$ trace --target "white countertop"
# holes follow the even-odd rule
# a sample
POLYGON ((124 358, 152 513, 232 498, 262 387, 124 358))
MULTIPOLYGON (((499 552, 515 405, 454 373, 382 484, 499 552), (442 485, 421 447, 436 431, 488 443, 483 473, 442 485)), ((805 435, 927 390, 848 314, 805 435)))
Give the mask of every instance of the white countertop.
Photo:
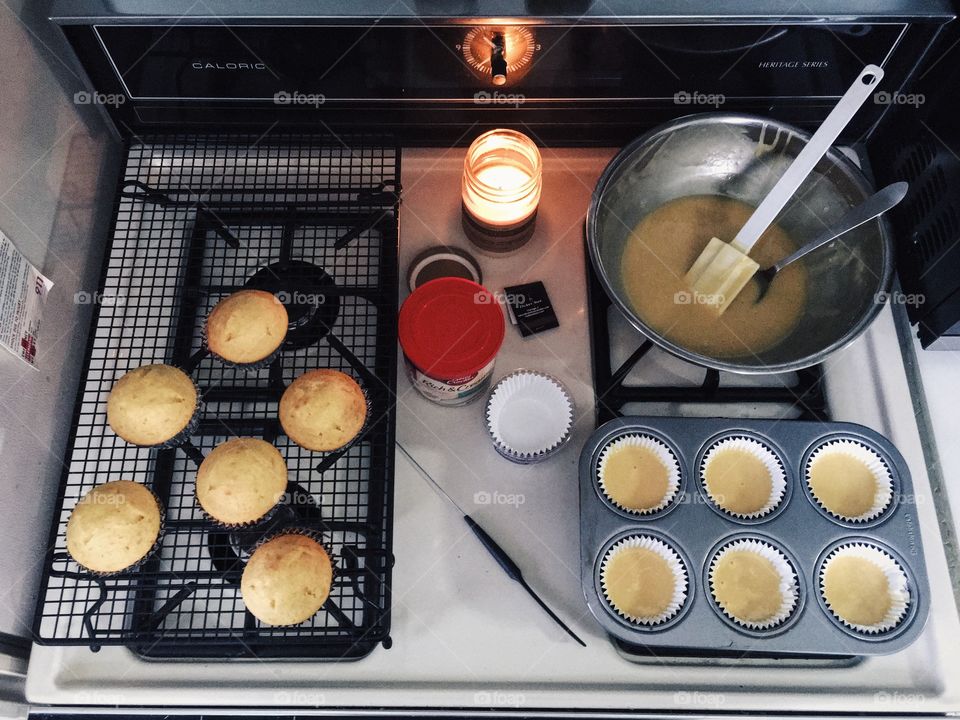
MULTIPOLYGON (((401 454, 397 454, 394 549, 392 649, 377 648, 369 657, 354 663, 270 662, 146 662, 119 647, 106 647, 96 654, 83 647, 35 647, 26 689, 32 703, 119 705, 367 707, 498 709, 632 709, 697 711, 960 712, 960 629, 931 502, 917 508, 934 594, 929 628, 907 651, 844 668, 796 667, 789 663, 630 663, 621 658, 588 613, 579 585, 577 455, 593 424, 582 221, 596 178, 613 151, 544 151, 544 198, 534 239, 519 254, 506 258, 481 258, 487 287, 495 290, 524 281, 544 280, 562 326, 526 340, 510 326, 495 372, 495 379, 518 367, 532 367, 558 376, 572 393, 579 414, 573 439, 558 455, 536 466, 517 466, 501 458, 489 444, 482 426, 482 402, 461 408, 438 407, 418 396, 401 373, 397 422, 398 440, 514 558, 530 583, 588 644, 584 649, 562 633, 522 589, 507 578, 458 517, 401 454)), ((892 316, 886 309, 866 336, 831 359, 830 394, 855 394, 842 418, 871 425, 892 439, 907 459, 919 494, 929 499, 919 438, 911 417, 900 414, 911 402, 902 366, 877 357, 899 357, 892 316), (858 386, 869 372, 883 379, 883 391, 875 395, 858 386)), ((468 248, 459 225, 459 187, 463 150, 406 150, 403 157, 404 202, 401 212, 401 275, 413 255, 437 241, 468 248)))

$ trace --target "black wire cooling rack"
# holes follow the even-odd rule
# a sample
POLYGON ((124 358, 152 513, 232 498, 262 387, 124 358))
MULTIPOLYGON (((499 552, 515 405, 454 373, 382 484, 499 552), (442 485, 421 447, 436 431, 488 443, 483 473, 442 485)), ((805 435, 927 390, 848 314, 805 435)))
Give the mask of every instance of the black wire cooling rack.
POLYGON ((35 620, 34 637, 44 644, 127 645, 146 657, 271 657, 356 658, 389 641, 396 372, 397 260, 400 150, 382 139, 282 135, 260 138, 239 136, 169 136, 141 139, 129 147, 100 289, 76 300, 97 303, 35 620), (74 563, 65 550, 65 523, 79 498, 97 484, 121 478, 143 482, 156 493, 167 510, 160 549, 136 570, 105 578, 93 576, 74 563), (319 532, 335 559, 335 577, 328 602, 311 620, 293 627, 264 626, 245 610, 238 587, 244 563, 257 540, 286 526, 319 532), (278 447, 288 463, 290 483, 282 505, 267 522, 245 531, 220 531, 204 518, 193 495, 198 462, 217 444, 233 436, 260 436, 278 447), (191 373, 203 396, 201 422, 188 443, 177 450, 138 449, 117 437, 106 424, 105 404, 114 381, 131 368, 158 362, 171 363, 191 373), (335 368, 354 376, 367 391, 371 416, 363 433, 344 450, 312 454, 285 437, 277 419, 278 401, 285 387, 299 374, 312 368, 335 368), (246 286, 272 291, 286 304, 292 325, 278 360, 254 374, 231 368, 206 355, 202 346, 202 320, 219 299, 246 286))

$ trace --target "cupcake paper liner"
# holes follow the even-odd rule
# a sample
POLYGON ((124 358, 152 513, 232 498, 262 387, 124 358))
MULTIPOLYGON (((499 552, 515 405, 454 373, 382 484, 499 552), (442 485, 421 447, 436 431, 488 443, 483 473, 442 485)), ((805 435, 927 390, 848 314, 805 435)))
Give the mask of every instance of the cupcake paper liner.
POLYGON ((892 556, 878 547, 864 543, 853 543, 836 548, 826 557, 821 566, 819 581, 819 590, 824 603, 833 617, 845 626, 865 634, 874 635, 891 630, 898 626, 906 616, 909 608, 910 598, 906 573, 892 556), (870 562, 882 570, 887 579, 891 605, 883 619, 875 625, 863 625, 847 621, 833 610, 826 598, 825 587, 825 576, 830 563, 837 558, 851 556, 861 558, 870 562))
POLYGON ((806 484, 809 494, 820 508, 831 516, 847 522, 860 523, 868 522, 877 518, 890 506, 893 498, 893 476, 887 464, 878 453, 863 443, 847 439, 829 441, 820 446, 809 456, 804 471, 806 484), (811 468, 820 459, 835 453, 843 454, 859 461, 870 471, 876 482, 876 490, 871 508, 864 513, 853 517, 842 515, 827 508, 815 494, 811 481, 811 468))
POLYGON ((621 539, 607 550, 601 564, 600 577, 603 596, 609 607, 621 617, 633 623, 651 627, 664 623, 676 616, 686 602, 688 594, 687 590, 689 582, 687 572, 681 559, 677 552, 665 542, 651 536, 637 535, 621 539), (609 596, 606 581, 606 573, 608 564, 615 555, 628 548, 643 548, 654 552, 665 560, 674 576, 674 587, 673 596, 666 609, 657 616, 645 617, 633 616, 617 608, 609 596))
MULTIPOLYGON (((257 519, 241 523, 227 523, 216 518, 205 509, 199 499, 196 482, 194 482, 194 498, 196 505, 204 519, 219 529, 230 531, 250 529, 266 522, 272 518, 283 504, 288 494, 289 479, 287 485, 275 504, 257 519)), ((289 478, 289 467, 287 467, 287 473, 289 478)), ((284 463, 286 466, 286 458, 283 458, 284 463)))
POLYGON ((254 528, 267 522, 274 516, 282 505, 287 494, 286 489, 277 502, 263 515, 255 520, 242 523, 227 523, 216 518, 210 514, 204 509, 197 496, 195 485, 194 490, 194 498, 197 506, 203 518, 212 525, 221 530, 231 531, 240 530, 248 530, 254 528))
MULTIPOLYGON (((166 511, 164 506, 154 491, 142 483, 138 483, 150 492, 157 504, 160 518, 156 541, 141 559, 125 568, 115 571, 99 571, 88 568, 80 563, 71 556, 71 560, 86 572, 95 577, 102 578, 112 577, 135 571, 142 567, 144 563, 156 554, 160 547, 164 536, 166 511)), ((89 492, 95 488, 91 487, 87 492, 89 492)))
POLYGON ((364 398, 365 410, 365 418, 363 423, 357 432, 350 440, 340 447, 333 450, 323 451, 309 451, 309 452, 332 453, 345 451, 354 445, 368 431, 373 421, 373 404, 367 391, 365 383, 360 379, 346 373, 355 381, 360 388, 364 398))
MULTIPOLYGON (((257 542, 250 551, 250 558, 264 544, 279 537, 287 535, 298 535, 306 537, 318 543, 327 554, 331 565, 331 579, 330 584, 331 592, 337 580, 337 557, 333 552, 321 533, 315 530, 298 526, 289 526, 266 535, 257 542)), ((294 623, 275 625, 270 623, 269 627, 277 628, 290 627, 298 627, 311 620, 316 614, 298 623, 294 623)), ((323 609, 322 605, 318 612, 323 609)))
MULTIPOLYGON (((354 445, 367 432, 374 421, 373 416, 373 404, 364 381, 348 372, 334 368, 327 369, 336 370, 345 374, 357 383, 364 398, 365 412, 365 420, 354 436, 340 447, 329 450, 311 450, 300 445, 287 434, 281 423, 280 427, 283 433, 289 438, 292 443, 306 452, 323 454, 342 453, 354 445)), ((277 399, 278 405, 277 418, 279 423, 279 403, 282 399, 282 392, 281 397, 277 399)))
POLYGON ((569 439, 573 423, 574 404, 568 392, 558 380, 538 371, 518 370, 502 378, 492 390, 487 403, 485 416, 487 429, 497 451, 511 461, 525 464, 541 461, 556 451, 569 439))
POLYGON ((665 443, 650 435, 631 434, 618 438, 605 447, 599 458, 597 468, 597 480, 604 497, 617 507, 632 514, 641 515, 646 515, 658 512, 668 506, 676 497, 680 486, 681 472, 679 461, 675 454, 665 443), (605 470, 611 456, 624 447, 640 447, 651 451, 658 457, 668 472, 667 488, 660 502, 653 507, 640 509, 628 507, 621 504, 608 494, 604 479, 605 470))
POLYGON ((223 366, 243 372, 253 374, 270 367, 279 357, 282 351, 282 344, 272 353, 268 356, 258 361, 250 363, 238 363, 227 360, 211 350, 204 339, 204 348, 210 356, 219 362, 223 366))
POLYGON ((191 381, 195 392, 196 402, 193 414, 183 429, 173 436, 164 442, 147 445, 133 443, 118 435, 125 442, 133 446, 146 449, 174 449, 180 447, 189 440, 198 428, 203 405, 200 389, 190 374, 183 371, 191 381))
POLYGON ((228 360, 219 355, 209 347, 207 331, 207 323, 209 313, 207 317, 201 325, 201 341, 203 349, 213 358, 218 362, 226 367, 249 373, 255 373, 267 368, 277 360, 282 352, 287 332, 289 332, 289 326, 284 335, 284 338, 275 350, 271 354, 260 360, 249 363, 239 363, 228 360))
POLYGON ((337 556, 333 552, 329 543, 324 537, 322 532, 314 529, 305 527, 298 525, 289 525, 291 526, 280 528, 266 534, 256 542, 250 550, 251 555, 264 544, 278 537, 286 535, 298 535, 303 536, 315 541, 322 546, 327 553, 335 570, 336 560, 337 556))
POLYGON ((786 474, 783 466, 777 455, 766 445, 758 440, 747 437, 738 436, 723 439, 713 444, 703 456, 700 466, 700 482, 705 493, 712 503, 725 514, 741 519, 757 519, 768 515, 782 503, 786 492, 786 474), (729 450, 743 451, 759 459, 769 471, 771 482, 770 496, 764 506, 752 513, 739 513, 724 507, 718 498, 711 494, 706 481, 706 471, 712 458, 720 452, 729 450))
POLYGON ((709 576, 711 599, 724 615, 738 625, 753 630, 770 630, 780 625, 788 619, 797 607, 799 596, 799 582, 797 574, 787 557, 775 547, 762 541, 750 539, 740 539, 724 546, 716 552, 710 562, 709 576), (780 577, 779 591, 781 596, 780 608, 769 618, 763 621, 754 621, 738 618, 726 609, 716 597, 713 586, 715 569, 724 556, 731 552, 747 552, 756 554, 770 562, 780 577))

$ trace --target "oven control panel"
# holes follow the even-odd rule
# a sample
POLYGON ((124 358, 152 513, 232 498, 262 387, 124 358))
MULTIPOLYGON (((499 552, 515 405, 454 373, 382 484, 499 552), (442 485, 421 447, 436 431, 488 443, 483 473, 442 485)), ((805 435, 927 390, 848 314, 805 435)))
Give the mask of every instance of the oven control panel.
MULTIPOLYGON (((92 21, 61 26, 99 94, 124 99, 105 108, 121 126, 138 132, 152 127, 257 124, 387 126, 434 126, 440 134, 477 123, 523 122, 549 131, 570 122, 571 138, 583 137, 583 128, 620 127, 627 138, 639 129, 689 112, 725 111, 780 115, 800 124, 818 122, 866 62, 884 65, 890 87, 897 88, 914 68, 940 27, 930 17, 920 20, 901 18, 879 22, 771 20, 692 22, 549 21, 535 18, 459 19, 441 22, 341 21, 334 25, 279 22, 201 22, 187 18, 171 22, 92 21)), ((863 114, 863 128, 868 128, 884 109, 879 103, 863 114)))
POLYGON ((837 96, 865 63, 884 63, 905 31, 906 24, 809 26, 794 25, 628 27, 618 24, 588 27, 523 25, 324 27, 193 25, 158 25, 96 25, 92 29, 116 79, 132 100, 270 100, 278 93, 323 95, 325 102, 471 100, 476 92, 501 87, 513 89, 531 100, 579 99, 583 100, 670 99, 678 93, 730 97, 837 96))

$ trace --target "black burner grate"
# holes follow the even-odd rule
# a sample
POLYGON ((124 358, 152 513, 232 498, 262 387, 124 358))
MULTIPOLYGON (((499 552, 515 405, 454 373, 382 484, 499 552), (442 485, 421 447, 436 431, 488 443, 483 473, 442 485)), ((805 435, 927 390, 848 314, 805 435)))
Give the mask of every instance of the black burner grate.
POLYGON ((798 371, 789 382, 772 382, 767 385, 723 383, 723 373, 713 369, 703 368, 700 382, 678 384, 631 384, 626 379, 655 348, 654 343, 637 332, 630 334, 636 338, 636 347, 615 369, 611 357, 611 344, 614 333, 610 325, 611 312, 615 310, 592 267, 588 264, 588 297, 593 380, 596 402, 597 425, 624 415, 641 413, 628 411, 629 406, 642 403, 644 408, 642 414, 656 414, 649 409, 653 404, 674 408, 682 406, 705 406, 713 409, 707 414, 716 416, 737 415, 746 407, 760 407, 760 416, 777 418, 789 416, 808 420, 828 420, 828 410, 822 383, 822 372, 819 366, 798 371), (785 413, 784 407, 791 409, 785 413))
POLYGON ((48 644, 125 644, 148 656, 296 656, 330 658, 361 657, 381 642, 389 646, 392 498, 395 422, 399 147, 379 139, 291 136, 251 137, 152 137, 131 146, 117 201, 114 228, 96 308, 65 473, 35 623, 36 639, 48 644), (64 527, 75 502, 94 485, 119 478, 144 482, 158 494, 167 510, 160 550, 136 571, 103 580, 78 568, 65 551, 64 527), (238 583, 249 549, 268 532, 289 526, 304 527, 319 533, 335 558, 335 577, 329 600, 316 616, 300 626, 278 628, 260 625, 244 608, 238 583), (218 531, 203 516, 194 497, 194 474, 201 457, 230 436, 259 436, 275 444, 287 460, 291 481, 283 506, 258 528, 235 532, 218 531), (129 369, 153 362, 169 362, 191 373, 205 400, 200 423, 188 444, 175 450, 152 451, 133 447, 116 437, 106 424, 105 403, 113 382, 129 369), (285 437, 277 419, 278 400, 287 384, 307 369, 327 367, 351 373, 367 390, 371 420, 360 437, 345 450, 311 454, 285 437), (252 374, 225 366, 202 350, 202 321, 218 300, 243 287, 260 287, 275 293, 288 307, 292 325, 281 354, 270 366, 252 374))

